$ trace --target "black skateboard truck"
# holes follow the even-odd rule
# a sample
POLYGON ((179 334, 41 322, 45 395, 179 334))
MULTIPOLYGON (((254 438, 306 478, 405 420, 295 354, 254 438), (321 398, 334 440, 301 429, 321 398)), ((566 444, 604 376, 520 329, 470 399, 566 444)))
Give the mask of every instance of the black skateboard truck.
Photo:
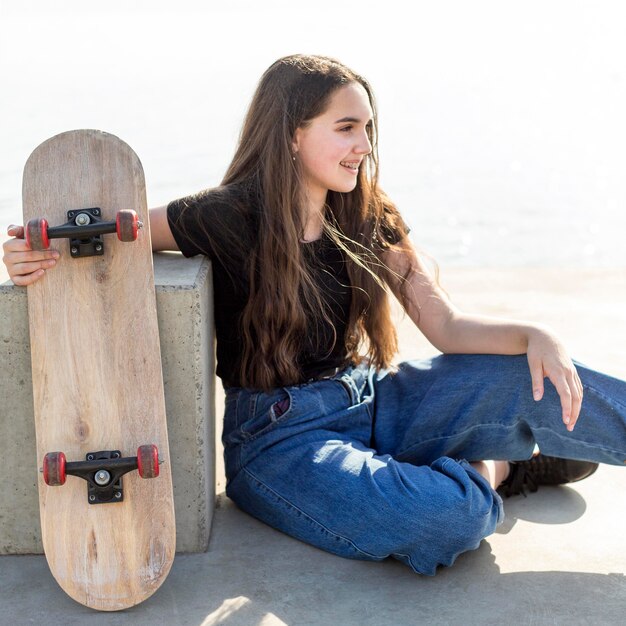
POLYGON ((158 477, 160 464, 157 446, 153 444, 139 446, 136 457, 122 457, 120 450, 108 450, 86 453, 86 461, 67 462, 65 454, 61 452, 53 452, 45 454, 42 471, 44 482, 49 486, 60 486, 64 484, 68 475, 72 475, 84 479, 88 484, 88 503, 93 504, 98 504, 123 501, 123 495, 122 476, 131 471, 137 470, 141 478, 149 479, 158 477))
POLYGON ((25 228, 25 236, 28 246, 33 250, 48 250, 51 238, 69 238, 71 256, 75 258, 102 255, 104 254, 104 246, 103 235, 107 234, 116 233, 120 241, 125 242, 136 241, 139 229, 143 227, 143 223, 139 221, 137 213, 132 210, 118 210, 115 221, 106 221, 102 219, 102 213, 99 207, 67 211, 68 222, 62 225, 50 227, 45 218, 34 218, 28 221, 25 228))

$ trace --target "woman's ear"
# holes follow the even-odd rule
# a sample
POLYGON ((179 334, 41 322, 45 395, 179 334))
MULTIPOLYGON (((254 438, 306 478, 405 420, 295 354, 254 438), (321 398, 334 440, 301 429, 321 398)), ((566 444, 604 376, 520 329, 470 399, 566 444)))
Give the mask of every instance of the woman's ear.
POLYGON ((292 142, 292 155, 295 155, 299 150, 301 131, 300 127, 295 130, 294 136, 292 142))

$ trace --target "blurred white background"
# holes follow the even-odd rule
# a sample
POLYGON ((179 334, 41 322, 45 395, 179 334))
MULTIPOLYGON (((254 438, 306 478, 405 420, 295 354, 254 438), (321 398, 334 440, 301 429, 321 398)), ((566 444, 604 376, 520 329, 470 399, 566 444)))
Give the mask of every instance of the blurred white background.
POLYGON ((4 233, 9 222, 21 223, 21 179, 23 166, 31 151, 49 136, 75 128, 95 128, 116 134, 132 146, 143 162, 151 207, 219 183, 234 150, 242 118, 260 75, 278 57, 297 52, 333 55, 369 78, 377 95, 380 117, 381 182, 411 224, 413 239, 443 265, 494 267, 626 267, 626 68, 625 5, 617 0, 437 1, 278 1, 113 0, 94 6, 81 0, 0 0, 0 228, 4 233))

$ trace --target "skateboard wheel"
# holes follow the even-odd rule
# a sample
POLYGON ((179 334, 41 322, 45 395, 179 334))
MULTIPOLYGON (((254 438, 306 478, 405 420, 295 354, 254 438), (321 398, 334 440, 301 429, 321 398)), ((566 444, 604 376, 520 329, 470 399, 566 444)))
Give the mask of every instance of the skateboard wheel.
POLYGON ((117 212, 116 219, 116 231, 119 240, 123 242, 129 242, 137 240, 139 225, 138 214, 132 210, 122 210, 117 212))
POLYGON ((27 244, 31 250, 46 250, 49 248, 48 227, 48 223, 46 219, 42 218, 35 218, 28 221, 25 230, 25 238, 27 244))
POLYGON ((43 477, 46 484, 50 486, 59 486, 64 484, 66 479, 66 458, 63 452, 53 452, 45 455, 43 463, 43 477))
POLYGON ((158 477, 159 473, 159 469, 158 450, 155 444, 140 446, 137 451, 137 464, 140 477, 146 479, 158 477))

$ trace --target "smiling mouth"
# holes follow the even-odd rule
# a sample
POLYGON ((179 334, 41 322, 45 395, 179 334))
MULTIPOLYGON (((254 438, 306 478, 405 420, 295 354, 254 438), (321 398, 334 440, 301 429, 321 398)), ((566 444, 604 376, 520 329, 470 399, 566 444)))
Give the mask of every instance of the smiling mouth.
POLYGON ((340 162, 340 165, 344 167, 353 171, 358 171, 360 163, 361 162, 340 162))

